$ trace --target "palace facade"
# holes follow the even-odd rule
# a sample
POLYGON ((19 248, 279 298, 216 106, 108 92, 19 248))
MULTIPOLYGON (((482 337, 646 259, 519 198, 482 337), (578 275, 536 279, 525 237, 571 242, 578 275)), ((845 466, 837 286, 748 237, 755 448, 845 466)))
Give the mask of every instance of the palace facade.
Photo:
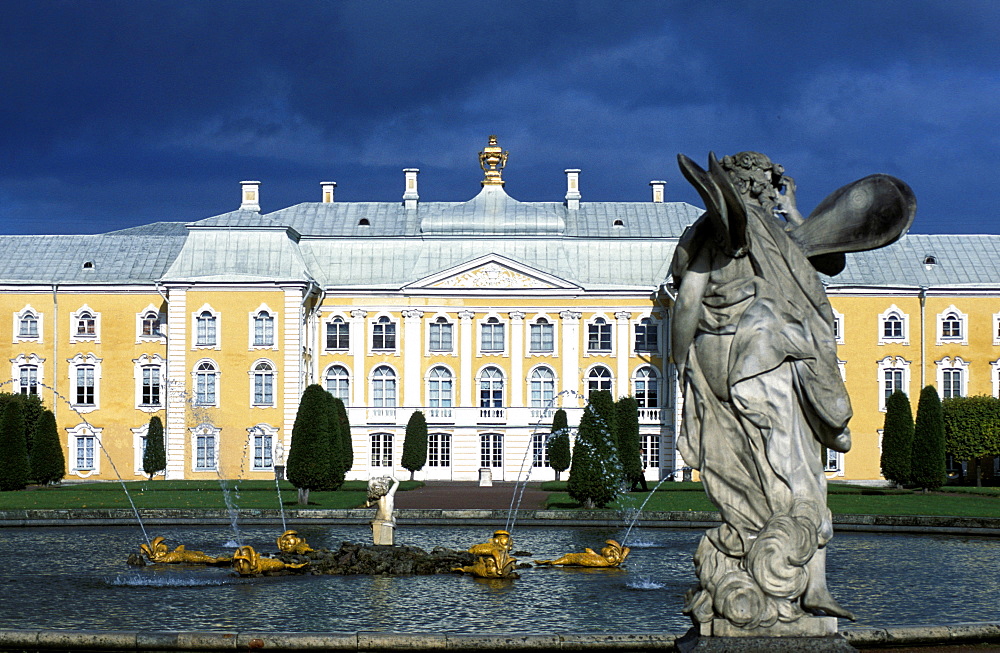
MULTIPOLYGON (((616 396, 635 395, 640 407, 643 458, 650 481, 681 473, 684 463, 673 445, 680 404, 670 356, 669 328, 673 294, 667 270, 679 236, 703 211, 690 204, 666 201, 664 181, 650 181, 651 197, 643 202, 583 202, 578 169, 567 170, 563 201, 521 203, 507 194, 502 177, 506 156, 493 138, 479 157, 484 176, 479 194, 465 202, 420 202, 417 169, 405 168, 400 203, 337 203, 334 182, 321 182, 318 200, 262 214, 259 182, 242 182, 239 209, 194 222, 162 222, 93 236, 0 236, 0 316, 0 339, 10 366, 1 390, 37 394, 54 410, 64 439, 69 479, 139 478, 148 419, 160 414, 165 426, 168 478, 268 478, 285 459, 300 395, 309 383, 320 383, 348 405, 356 457, 349 479, 404 472, 399 463, 405 426, 413 410, 423 410, 429 424, 428 460, 417 479, 473 480, 487 467, 494 479, 513 480, 531 468, 531 479, 553 478, 542 446, 556 408, 565 408, 576 426, 588 391, 607 388, 616 396)), ((923 385, 934 384, 942 395, 1000 394, 1000 236, 908 236, 886 249, 848 256, 847 270, 826 282, 836 318, 841 368, 854 405, 852 452, 827 457, 830 479, 877 481, 885 398, 898 387, 915 397, 923 385)))

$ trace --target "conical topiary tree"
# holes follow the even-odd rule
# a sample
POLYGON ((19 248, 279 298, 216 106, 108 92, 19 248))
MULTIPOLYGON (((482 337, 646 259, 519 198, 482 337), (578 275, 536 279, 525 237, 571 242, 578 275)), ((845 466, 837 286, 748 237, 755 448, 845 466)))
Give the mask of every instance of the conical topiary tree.
POLYGON ((886 411, 882 439, 881 470, 885 478, 900 485, 910 483, 913 449, 914 427, 911 406, 907 395, 900 390, 895 390, 886 401, 886 411))
POLYGON ((40 484, 45 485, 60 482, 66 473, 65 458, 59 436, 55 416, 51 411, 44 409, 35 423, 32 448, 29 458, 31 479, 40 484))
POLYGON ((426 462, 428 441, 428 431, 426 419, 422 411, 417 410, 413 412, 408 421, 406 429, 401 458, 401 466, 410 471, 411 475, 410 480, 414 480, 415 471, 421 470, 426 462))
POLYGON ((25 488, 29 479, 29 462, 25 434, 24 420, 21 403, 17 401, 8 401, 0 414, 0 491, 8 491, 21 490, 25 488))
POLYGON ((287 459, 287 478, 298 490, 299 505, 308 505, 309 491, 325 488, 332 484, 332 477, 329 428, 330 422, 327 409, 326 390, 315 383, 306 388, 302 395, 293 427, 289 453, 287 459))
POLYGON ((619 399, 616 403, 616 414, 618 433, 618 451, 626 486, 633 492, 640 484, 644 491, 648 489, 645 478, 642 459, 638 412, 638 403, 634 397, 628 396, 619 399))
POLYGON ((329 491, 337 490, 342 486, 345 479, 346 453, 343 449, 342 425, 336 404, 338 400, 328 391, 324 390, 324 410, 328 424, 327 435, 328 439, 327 448, 330 458, 330 469, 329 484, 321 489, 329 491))
POLYGON ((614 418, 614 404, 608 391, 598 391, 591 394, 590 401, 584 409, 573 450, 571 467, 567 488, 571 498, 588 508, 603 507, 612 502, 619 494, 621 485, 621 466, 617 456, 617 447, 609 417, 614 418))
POLYGON ((924 490, 936 489, 942 486, 946 480, 946 464, 944 424, 941 402, 936 389, 932 386, 927 386, 922 390, 918 404, 914 429, 913 452, 911 466, 911 482, 924 490))
POLYGON ((142 460, 142 471, 148 475, 151 481, 154 475, 165 470, 166 466, 166 459, 163 426, 160 417, 153 415, 150 420, 147 430, 146 445, 142 460))
POLYGON ((560 480, 560 474, 571 466, 571 453, 567 412, 563 409, 558 409, 553 417, 551 432, 546 444, 550 467, 555 471, 556 481, 560 480))

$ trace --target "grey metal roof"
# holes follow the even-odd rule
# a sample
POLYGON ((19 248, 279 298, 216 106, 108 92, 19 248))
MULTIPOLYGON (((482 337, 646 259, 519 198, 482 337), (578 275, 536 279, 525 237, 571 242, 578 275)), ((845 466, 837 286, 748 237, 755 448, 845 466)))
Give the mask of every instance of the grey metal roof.
POLYGON ((231 282, 264 281, 305 281, 311 278, 295 242, 284 228, 259 228, 252 228, 190 229, 183 247, 170 267, 163 275, 163 281, 208 281, 231 282))
POLYGON ((847 255, 847 265, 842 273, 829 279, 831 285, 892 286, 985 286, 1000 287, 1000 235, 931 235, 909 234, 890 246, 877 250, 847 255), (925 264, 926 256, 933 256, 936 262, 933 266, 925 264))
POLYGON ((184 244, 186 235, 183 231, 169 235, 123 235, 119 232, 99 235, 0 236, 0 282, 29 283, 151 283, 160 278, 174 260, 184 244), (83 267, 88 261, 93 267, 83 267))

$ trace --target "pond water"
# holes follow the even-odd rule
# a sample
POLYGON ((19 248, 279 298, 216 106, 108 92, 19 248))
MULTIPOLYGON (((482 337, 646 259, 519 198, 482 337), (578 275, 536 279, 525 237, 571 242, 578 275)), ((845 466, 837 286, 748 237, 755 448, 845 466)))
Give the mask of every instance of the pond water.
MULTIPOLYGON (((450 632, 684 632, 691 624, 681 613, 684 593, 695 580, 691 558, 702 531, 645 528, 631 534, 632 552, 624 569, 533 568, 514 581, 484 581, 465 576, 393 577, 293 576, 241 579, 215 568, 128 567, 126 558, 143 539, 137 527, 0 529, 0 628, 158 630, 450 632)), ((830 545, 828 581, 836 598, 859 616, 858 625, 879 626, 997 620, 1000 591, 1000 540, 991 538, 839 533, 830 545)), ((623 537, 620 529, 520 527, 514 532, 515 550, 530 551, 534 559, 553 558, 563 553, 600 547, 605 539, 623 537)), ((486 527, 399 527, 396 542, 429 549, 436 545, 459 549, 487 540, 493 530, 486 527)), ((179 544, 213 554, 231 553, 231 533, 223 527, 151 527, 149 536, 164 535, 171 548, 179 544)), ((314 548, 337 548, 342 541, 371 542, 369 526, 297 526, 314 548)), ((243 527, 243 540, 263 552, 274 551, 278 527, 243 527)))

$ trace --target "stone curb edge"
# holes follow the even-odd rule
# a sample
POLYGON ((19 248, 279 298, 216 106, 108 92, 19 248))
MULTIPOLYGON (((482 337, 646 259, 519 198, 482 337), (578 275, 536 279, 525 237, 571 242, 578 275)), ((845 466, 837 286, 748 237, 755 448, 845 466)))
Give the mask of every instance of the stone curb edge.
MULTIPOLYGON (((247 651, 262 649, 293 651, 407 651, 430 650, 466 651, 581 651, 592 650, 629 651, 674 651, 682 635, 670 633, 652 633, 580 634, 568 633, 531 635, 505 634, 486 635, 468 634, 358 632, 354 633, 296 633, 268 632, 162 631, 26 630, 0 630, 0 650, 51 651, 247 651)), ((863 649, 891 646, 932 646, 1000 642, 1000 623, 980 622, 930 626, 907 626, 876 628, 847 628, 839 632, 852 646, 863 649)))

